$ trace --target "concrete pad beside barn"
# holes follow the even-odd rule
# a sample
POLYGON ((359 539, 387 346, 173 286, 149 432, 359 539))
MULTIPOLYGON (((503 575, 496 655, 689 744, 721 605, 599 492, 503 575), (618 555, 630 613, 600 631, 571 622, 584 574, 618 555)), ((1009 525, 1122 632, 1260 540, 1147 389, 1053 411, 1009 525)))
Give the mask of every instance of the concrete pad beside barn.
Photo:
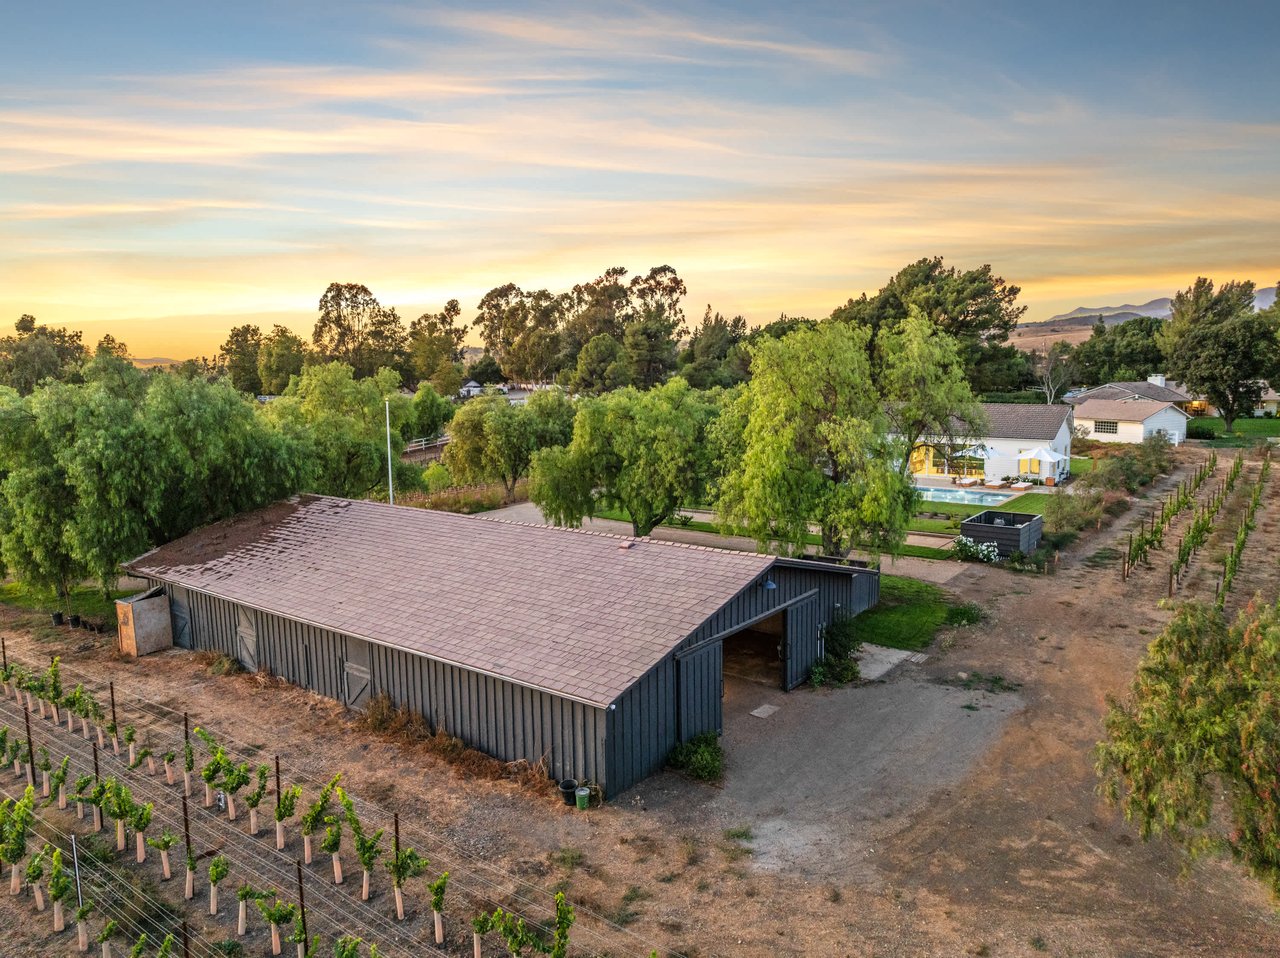
POLYGON ((750 827, 754 863, 764 869, 796 872, 813 881, 878 881, 871 857, 877 843, 904 828, 918 809, 946 799, 949 788, 962 781, 983 753, 997 741, 1008 718, 1022 709, 1025 702, 1016 692, 993 694, 928 680, 916 662, 904 662, 885 681, 833 690, 780 692, 756 683, 727 679, 724 699, 726 774, 722 790, 709 790, 669 773, 635 787, 624 800, 643 803, 653 811, 678 819, 714 818, 725 828, 750 827))

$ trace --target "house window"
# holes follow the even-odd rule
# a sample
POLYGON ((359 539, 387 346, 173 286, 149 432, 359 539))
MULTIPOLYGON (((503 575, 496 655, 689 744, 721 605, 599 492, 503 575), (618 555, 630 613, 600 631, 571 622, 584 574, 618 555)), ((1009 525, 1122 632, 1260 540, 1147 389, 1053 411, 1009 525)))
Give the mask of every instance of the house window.
POLYGON ((1094 425, 1094 433, 1118 434, 1118 421, 1107 421, 1097 420, 1094 425))

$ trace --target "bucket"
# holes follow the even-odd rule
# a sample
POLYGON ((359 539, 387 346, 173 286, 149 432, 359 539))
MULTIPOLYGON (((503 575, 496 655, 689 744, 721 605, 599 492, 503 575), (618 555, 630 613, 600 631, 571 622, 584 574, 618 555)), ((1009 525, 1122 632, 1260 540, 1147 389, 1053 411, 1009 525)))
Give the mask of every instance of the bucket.
POLYGON ((590 789, 584 786, 576 788, 575 794, 577 810, 587 810, 590 802, 590 789))
POLYGON ((565 805, 572 806, 575 804, 575 792, 577 788, 577 780, 571 779, 566 779, 559 782, 559 790, 565 805))
POLYGON ((81 615, 74 613, 72 613, 69 618, 69 623, 72 628, 79 628, 81 624, 81 615))
POLYGON ((61 626, 64 622, 64 613, 60 611, 50 613, 53 626, 61 626))

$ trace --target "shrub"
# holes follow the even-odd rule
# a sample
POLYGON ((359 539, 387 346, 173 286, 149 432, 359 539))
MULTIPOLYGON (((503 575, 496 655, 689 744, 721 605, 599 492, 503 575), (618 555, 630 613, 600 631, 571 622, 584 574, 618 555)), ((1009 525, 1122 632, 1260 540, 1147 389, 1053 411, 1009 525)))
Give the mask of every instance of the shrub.
POLYGON ((1187 423, 1186 436, 1189 439, 1198 439, 1202 440, 1215 438, 1216 434, 1212 424, 1198 420, 1193 420, 1187 423))
POLYGON ((717 782, 723 778, 724 757, 717 732, 705 732, 684 743, 678 744, 668 756, 668 764, 673 768, 683 771, 691 777, 702 781, 717 782))
POLYGON ((1097 523, 1102 514, 1104 506, 1104 494, 1097 490, 1071 491, 1061 491, 1049 499, 1044 508, 1044 517, 1046 529, 1053 534, 1074 533, 1088 525, 1097 523))
POLYGON ((423 470, 422 479, 423 491, 428 495, 432 495, 453 487, 454 482, 449 470, 442 462, 434 462, 423 470))
POLYGON ((841 686, 857 680, 860 676, 858 664, 854 657, 862 645, 851 617, 839 615, 825 629, 825 655, 811 670, 810 681, 816 687, 827 685, 841 686))
POLYGON ((996 563, 999 559, 998 547, 993 543, 978 543, 966 536, 960 536, 955 539, 954 550, 957 557, 964 561, 978 561, 986 563, 996 563))

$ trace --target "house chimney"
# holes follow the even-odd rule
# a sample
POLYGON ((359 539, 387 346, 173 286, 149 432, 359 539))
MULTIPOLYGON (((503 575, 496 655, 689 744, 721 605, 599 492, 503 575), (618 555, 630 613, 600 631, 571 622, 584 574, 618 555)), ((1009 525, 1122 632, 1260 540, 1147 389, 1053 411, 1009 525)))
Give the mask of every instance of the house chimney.
POLYGON ((1166 376, 1161 373, 1158 373, 1147 376, 1147 381, 1161 387, 1166 387, 1166 376))

